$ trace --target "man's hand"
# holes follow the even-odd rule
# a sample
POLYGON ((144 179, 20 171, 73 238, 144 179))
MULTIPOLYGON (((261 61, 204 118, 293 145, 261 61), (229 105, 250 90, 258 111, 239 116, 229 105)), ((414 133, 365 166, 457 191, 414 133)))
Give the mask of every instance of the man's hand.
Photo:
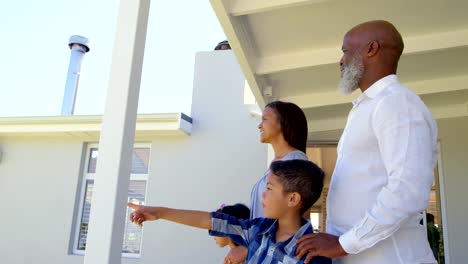
POLYGON ((145 221, 155 220, 158 219, 157 213, 158 209, 157 207, 144 206, 138 205, 132 203, 128 203, 127 206, 135 210, 129 215, 129 220, 133 223, 142 226, 142 223, 145 221))
POLYGON ((246 248, 242 246, 238 246, 236 247, 231 249, 229 253, 227 255, 224 260, 224 264, 238 264, 243 263, 246 259, 248 251, 247 248, 246 248))
POLYGON ((337 258, 342 257, 348 255, 341 246, 338 239, 340 237, 329 234, 323 233, 319 233, 317 234, 308 234, 302 237, 296 241, 298 247, 296 251, 296 255, 298 259, 302 259, 303 256, 307 255, 305 261, 306 264, 310 262, 314 256, 322 256, 332 258, 337 258))

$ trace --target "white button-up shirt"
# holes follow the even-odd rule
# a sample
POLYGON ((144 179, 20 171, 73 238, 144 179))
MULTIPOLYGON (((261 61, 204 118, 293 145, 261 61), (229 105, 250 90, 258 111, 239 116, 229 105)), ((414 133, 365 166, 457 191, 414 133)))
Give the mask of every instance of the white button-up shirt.
POLYGON ((437 126, 431 114, 419 97, 400 83, 395 75, 389 75, 376 82, 355 100, 337 149, 338 155, 335 169, 333 173, 327 200, 327 232, 339 236, 340 244, 349 255, 333 261, 336 263, 377 264, 414 263, 436 263, 428 243, 424 226, 420 225, 422 213, 428 206, 430 190, 433 183, 433 172, 437 158, 437 126))

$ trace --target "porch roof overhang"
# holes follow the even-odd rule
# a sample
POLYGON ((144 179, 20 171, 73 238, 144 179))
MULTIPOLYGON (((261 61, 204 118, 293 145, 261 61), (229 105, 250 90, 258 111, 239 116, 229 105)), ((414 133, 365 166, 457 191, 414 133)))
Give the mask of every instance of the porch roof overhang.
POLYGON ((294 102, 304 109, 309 122, 309 132, 343 129, 347 114, 351 107, 351 101, 360 94, 356 92, 350 96, 341 95, 336 88, 339 81, 339 67, 338 62, 341 56, 342 37, 353 26, 369 20, 383 19, 392 22, 402 34, 405 42, 405 50, 400 62, 398 74, 401 81, 420 96, 430 109, 436 119, 468 116, 468 43, 468 2, 463 0, 449 1, 425 0, 407 1, 403 0, 389 1, 362 0, 358 1, 313 0, 210 0, 213 7, 256 99, 261 107, 270 101, 279 100, 294 102), (272 96, 265 92, 270 86, 272 90, 272 96))
MULTIPOLYGON (((48 137, 90 140, 99 140, 101 129, 102 119, 101 115, 86 115, 84 116, 51 116, 29 117, 4 117, 0 118, 0 138, 31 137, 48 137)), ((141 114, 137 116, 135 139, 146 139, 158 136, 190 136, 192 125, 192 119, 183 113, 169 113, 167 114, 141 114)))

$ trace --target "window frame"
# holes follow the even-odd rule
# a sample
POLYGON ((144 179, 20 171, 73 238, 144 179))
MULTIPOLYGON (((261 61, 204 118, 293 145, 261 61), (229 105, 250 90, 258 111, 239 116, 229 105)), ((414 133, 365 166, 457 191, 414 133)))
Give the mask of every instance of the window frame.
MULTIPOLYGON (((85 250, 78 249, 79 241, 80 229, 82 222, 82 216, 84 207, 84 203, 86 198, 86 189, 88 180, 95 180, 95 173, 89 173, 88 170, 91 152, 92 149, 99 149, 99 143, 87 143, 85 148, 84 159, 84 166, 82 167, 79 190, 79 200, 76 217, 75 222, 73 233, 72 248, 71 253, 74 255, 85 255, 85 250)), ((146 202, 148 188, 147 187, 150 170, 151 156, 151 143, 136 143, 135 141, 133 149, 140 148, 145 148, 149 149, 148 169, 147 173, 130 173, 130 181, 145 181, 145 189, 144 193, 145 201, 146 202)), ((127 258, 141 258, 142 245, 143 241, 143 229, 141 229, 142 234, 142 238, 140 242, 140 253, 126 253, 122 252, 122 257, 127 258)))

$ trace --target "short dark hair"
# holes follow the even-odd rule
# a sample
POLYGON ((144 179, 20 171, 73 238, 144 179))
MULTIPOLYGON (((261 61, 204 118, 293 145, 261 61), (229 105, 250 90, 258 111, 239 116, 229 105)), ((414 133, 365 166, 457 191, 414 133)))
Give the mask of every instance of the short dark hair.
POLYGON ((229 44, 228 40, 224 40, 224 41, 219 42, 217 45, 214 49, 215 50, 230 50, 231 48, 230 44, 229 44))
POLYGON ((434 223, 434 215, 430 213, 426 213, 426 222, 429 223, 434 223))
MULTIPOLYGON (((224 206, 224 205, 215 212, 220 212, 234 217, 238 219, 249 219, 250 217, 250 209, 245 205, 240 203, 236 203, 238 204, 224 206)), ((233 243, 237 246, 239 245, 238 243, 231 239, 233 243)))
POLYGON ((295 159, 297 160, 281 160, 272 162, 270 166, 270 170, 272 174, 278 177, 283 187, 283 192, 296 192, 300 194, 302 204, 300 212, 302 214, 306 212, 319 198, 322 192, 324 177, 325 175, 322 169, 311 161, 295 159))
POLYGON ((274 101, 269 103, 265 106, 270 108, 274 111, 277 116, 281 129, 284 138, 289 145, 305 153, 306 152, 306 148, 308 133, 308 128, 306 116, 300 107, 293 103, 287 102, 278 101, 274 101))
POLYGON ((238 219, 249 219, 250 217, 250 209, 246 206, 244 204, 238 203, 237 204, 225 206, 223 206, 217 210, 217 212, 221 212, 232 216, 238 219))

